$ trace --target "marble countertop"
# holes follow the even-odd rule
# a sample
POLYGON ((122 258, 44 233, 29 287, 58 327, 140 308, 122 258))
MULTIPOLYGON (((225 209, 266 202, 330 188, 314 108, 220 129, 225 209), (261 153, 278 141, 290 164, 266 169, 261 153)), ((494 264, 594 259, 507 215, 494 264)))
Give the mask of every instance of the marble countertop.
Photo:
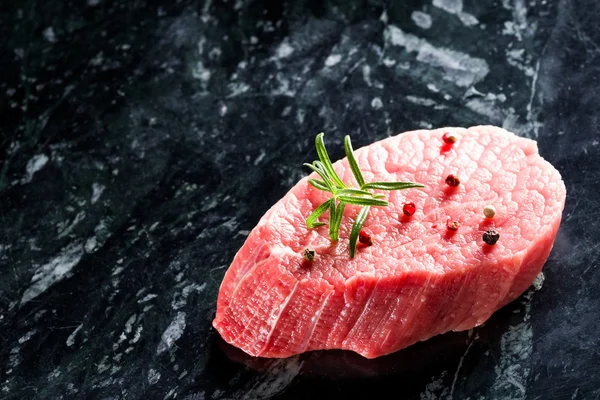
POLYGON ((381 398, 390 389, 401 399, 600 399, 600 250, 599 197, 600 5, 597 1, 507 0, 480 3, 473 0, 377 1, 177 1, 123 0, 29 1, 3 3, 0 13, 0 399, 254 399, 381 398), (326 132, 333 159, 342 157, 342 136, 352 134, 355 148, 408 129, 495 124, 538 141, 540 153, 562 173, 568 192, 562 224, 543 276, 528 292, 473 331, 443 335, 374 361, 342 351, 316 352, 281 360, 253 359, 225 344, 211 326, 218 289, 226 268, 259 218, 306 172, 301 163, 314 159, 313 139, 317 132, 326 132))

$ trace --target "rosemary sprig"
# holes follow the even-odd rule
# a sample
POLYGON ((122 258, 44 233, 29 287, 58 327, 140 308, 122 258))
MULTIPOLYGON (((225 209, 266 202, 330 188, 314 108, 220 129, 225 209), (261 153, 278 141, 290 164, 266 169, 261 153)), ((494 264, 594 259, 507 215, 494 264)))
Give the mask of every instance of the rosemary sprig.
POLYGON ((362 173, 355 158, 350 138, 347 134, 344 139, 344 148, 353 176, 358 184, 358 188, 343 182, 334 169, 323 141, 324 133, 319 133, 316 137, 315 144, 319 159, 311 164, 307 163, 303 164, 319 175, 321 179, 309 179, 309 184, 320 190, 331 193, 332 197, 317 207, 306 220, 307 228, 315 228, 326 224, 317 220, 329 209, 329 235, 332 241, 339 241, 339 230, 343 214, 347 204, 362 206, 352 226, 350 237, 350 257, 354 258, 359 233, 367 217, 371 206, 385 206, 389 205, 384 195, 372 193, 371 189, 386 190, 404 190, 402 189, 425 187, 421 184, 413 182, 374 182, 366 183, 362 173))

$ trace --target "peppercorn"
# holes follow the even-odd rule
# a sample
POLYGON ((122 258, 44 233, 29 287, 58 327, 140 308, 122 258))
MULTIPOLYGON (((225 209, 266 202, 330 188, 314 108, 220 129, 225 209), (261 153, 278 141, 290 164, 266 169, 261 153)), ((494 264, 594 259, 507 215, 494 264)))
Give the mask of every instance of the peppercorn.
POLYGON ((457 139, 456 136, 446 133, 444 133, 442 137, 443 140, 446 144, 451 145, 455 143, 457 139))
POLYGON ((498 232, 494 230, 487 230, 483 235, 483 240, 486 244, 491 245, 495 245, 498 240, 499 240, 500 236, 498 232))
POLYGON ((446 177, 445 182, 448 185, 452 187, 457 187, 460 183, 460 181, 458 177, 452 174, 451 174, 446 177))
POLYGON ((492 218, 495 216, 496 212, 496 210, 494 206, 492 205, 488 205, 483 209, 483 213, 486 218, 492 218))
POLYGON ((448 220, 446 224, 447 229, 453 231, 457 231, 460 225, 461 224, 457 221, 452 221, 448 220))
POLYGON ((415 214, 416 208, 415 204, 411 202, 407 203, 406 202, 403 206, 403 213, 407 216, 411 216, 415 214))
POLYGON ((362 229, 359 233, 359 242, 366 245, 370 246, 373 244, 371 236, 367 231, 363 230, 362 229))
POLYGON ((307 261, 312 262, 313 262, 315 255, 315 251, 311 249, 307 248, 304 251, 304 257, 307 261))

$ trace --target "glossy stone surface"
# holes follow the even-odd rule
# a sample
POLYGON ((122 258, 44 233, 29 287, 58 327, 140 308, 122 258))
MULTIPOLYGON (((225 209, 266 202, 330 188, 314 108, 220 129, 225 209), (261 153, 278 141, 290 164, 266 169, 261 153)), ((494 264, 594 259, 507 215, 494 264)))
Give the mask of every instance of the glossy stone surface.
POLYGON ((600 399, 600 296, 598 200, 600 142, 597 111, 600 100, 600 6, 594 1, 501 0, 496 3, 454 0, 396 2, 296 1, 183 1, 176 2, 85 0, 10 2, 0 6, 0 293, 0 399, 86 398, 113 399, 362 398, 380 398, 390 390, 405 399, 600 399), (254 359, 223 343, 211 326, 220 281, 229 263, 258 219, 306 172, 301 163, 314 160, 314 134, 326 131, 332 159, 343 156, 342 137, 351 133, 355 147, 413 128, 494 124, 539 141, 540 153, 562 172, 568 192, 563 222, 544 272, 545 280, 473 331, 443 335, 374 361, 342 351, 315 352, 284 360, 254 359))

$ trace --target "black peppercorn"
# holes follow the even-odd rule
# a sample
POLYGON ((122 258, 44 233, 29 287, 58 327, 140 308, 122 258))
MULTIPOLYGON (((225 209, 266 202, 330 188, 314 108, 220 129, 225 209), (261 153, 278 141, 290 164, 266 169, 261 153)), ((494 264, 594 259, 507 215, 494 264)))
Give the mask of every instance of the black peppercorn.
POLYGON ((313 262, 315 255, 315 251, 311 249, 307 248, 304 251, 304 258, 309 262, 313 262))
POLYGON ((483 235, 483 240, 486 244, 491 245, 495 245, 497 241, 498 241, 500 236, 498 232, 494 230, 487 230, 483 235))

